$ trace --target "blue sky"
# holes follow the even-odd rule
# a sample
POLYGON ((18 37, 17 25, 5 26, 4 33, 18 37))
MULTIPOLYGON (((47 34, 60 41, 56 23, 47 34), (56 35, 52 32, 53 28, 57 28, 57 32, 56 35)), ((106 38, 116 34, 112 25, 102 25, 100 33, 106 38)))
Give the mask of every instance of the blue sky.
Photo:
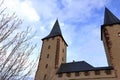
POLYGON ((38 44, 37 48, 35 49, 35 53, 34 57, 38 56, 40 52, 42 42, 41 39, 49 34, 50 31, 57 18, 58 18, 62 32, 63 35, 65 39, 68 44, 67 55, 67 62, 70 62, 74 60, 77 61, 81 61, 83 60, 89 63, 94 66, 107 66, 107 63, 105 54, 102 41, 101 42, 100 35, 100 28, 103 23, 104 15, 104 9, 106 5, 119 19, 120 17, 120 10, 119 6, 120 4, 120 0, 75 0, 5 0, 5 1, 4 5, 7 6, 9 12, 16 12, 16 13, 24 22, 22 27, 21 25, 22 30, 25 26, 30 25, 32 28, 32 32, 36 31, 36 34, 34 38, 33 39, 34 42, 38 44))

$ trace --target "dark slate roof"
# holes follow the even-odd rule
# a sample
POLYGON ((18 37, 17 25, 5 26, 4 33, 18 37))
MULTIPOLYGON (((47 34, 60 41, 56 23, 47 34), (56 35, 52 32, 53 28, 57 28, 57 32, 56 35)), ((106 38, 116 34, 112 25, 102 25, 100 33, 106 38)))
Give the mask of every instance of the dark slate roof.
POLYGON ((105 7, 104 19, 104 23, 105 24, 101 25, 101 41, 102 39, 102 33, 103 27, 109 25, 120 24, 120 20, 107 8, 105 7))
POLYGON ((119 23, 120 23, 120 20, 107 8, 105 8, 104 21, 104 25, 114 24, 119 23))
POLYGON ((54 37, 60 35, 58 36, 62 36, 61 30, 59 24, 58 20, 57 19, 49 35, 44 38, 44 39, 54 37))
POLYGON ((84 61, 79 61, 81 62, 74 62, 61 64, 60 69, 59 67, 58 73, 70 72, 74 72, 81 71, 90 70, 94 68, 94 67, 89 64, 88 63, 84 61))
POLYGON ((62 34, 59 24, 58 19, 57 19, 50 33, 49 34, 49 35, 42 39, 42 40, 54 37, 59 36, 61 36, 64 41, 66 44, 68 46, 63 37, 62 34))
POLYGON ((58 69, 57 74, 62 73, 66 73, 75 72, 79 72, 90 71, 99 70, 103 70, 114 69, 111 67, 94 67, 89 64, 88 63, 84 61, 79 61, 81 62, 77 62, 65 63, 61 64, 60 68, 58 69))

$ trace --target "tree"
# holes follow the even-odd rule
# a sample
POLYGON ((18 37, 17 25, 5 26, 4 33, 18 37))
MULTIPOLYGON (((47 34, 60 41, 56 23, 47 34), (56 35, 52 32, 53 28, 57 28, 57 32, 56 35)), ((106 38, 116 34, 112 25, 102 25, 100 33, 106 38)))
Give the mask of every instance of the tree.
POLYGON ((22 23, 22 21, 17 17, 15 13, 11 14, 11 16, 8 12, 7 14, 6 8, 1 9, 1 7, 3 3, 3 0, 0 5, 0 80, 25 80, 29 75, 30 77, 30 75, 36 64, 35 65, 35 61, 30 60, 31 55, 33 54, 33 50, 35 49, 36 45, 34 45, 31 41, 31 40, 33 36, 29 36, 30 30, 30 28, 25 29, 27 30, 20 31, 16 31, 20 26, 22 23))

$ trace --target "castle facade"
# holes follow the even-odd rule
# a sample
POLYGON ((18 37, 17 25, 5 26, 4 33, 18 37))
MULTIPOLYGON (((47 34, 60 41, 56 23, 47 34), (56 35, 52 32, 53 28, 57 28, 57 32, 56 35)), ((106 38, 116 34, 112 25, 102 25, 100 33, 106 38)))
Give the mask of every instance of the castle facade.
POLYGON ((109 65, 106 67, 94 67, 88 63, 84 61, 82 61, 66 63, 67 45, 68 47, 68 45, 64 39, 63 35, 62 34, 58 20, 57 19, 49 35, 43 38, 42 41, 42 45, 39 62, 35 77, 35 80, 120 80, 120 21, 109 9, 105 8, 104 21, 103 25, 101 25, 101 39, 103 42, 107 58, 108 62, 109 65))

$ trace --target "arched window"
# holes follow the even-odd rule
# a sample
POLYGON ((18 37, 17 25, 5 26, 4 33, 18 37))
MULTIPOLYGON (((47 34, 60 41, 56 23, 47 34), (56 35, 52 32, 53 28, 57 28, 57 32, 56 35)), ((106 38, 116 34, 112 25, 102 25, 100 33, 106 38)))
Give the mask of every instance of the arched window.
POLYGON ((43 80, 46 80, 46 75, 45 73, 44 78, 43 80))
POLYGON ((48 66, 48 64, 46 64, 45 68, 49 67, 48 66))
POLYGON ((49 45, 48 48, 49 49, 52 47, 49 45))

